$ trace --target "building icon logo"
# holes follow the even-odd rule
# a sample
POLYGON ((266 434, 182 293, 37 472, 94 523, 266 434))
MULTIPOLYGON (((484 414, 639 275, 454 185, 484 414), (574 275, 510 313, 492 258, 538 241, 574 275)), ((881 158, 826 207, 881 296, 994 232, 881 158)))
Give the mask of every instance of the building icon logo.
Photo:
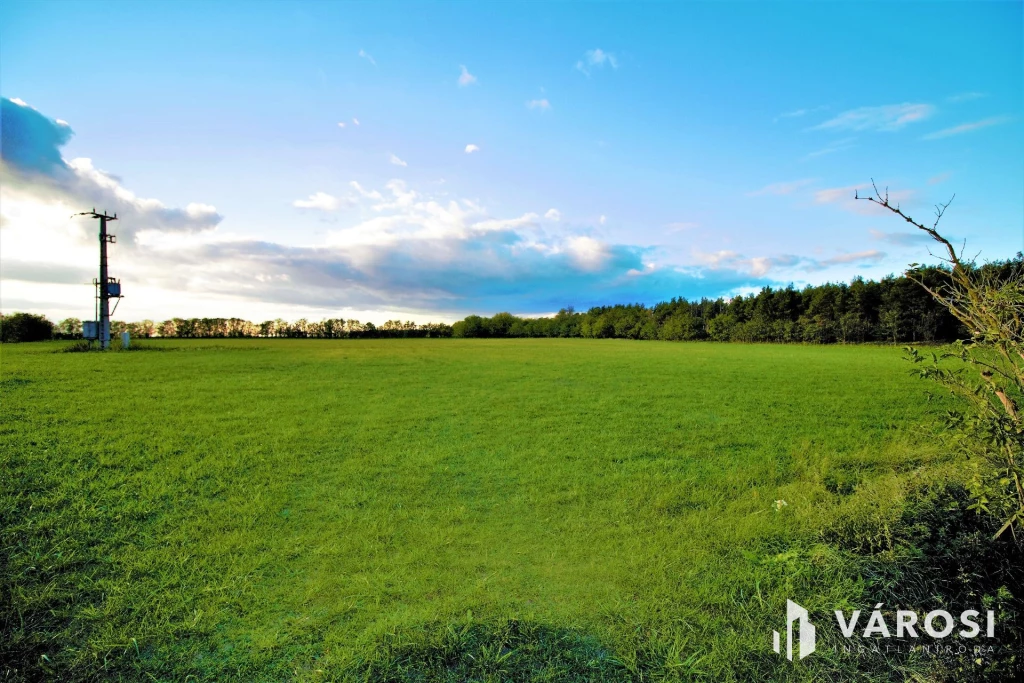
MULTIPOLYGON (((815 651, 816 635, 816 630, 814 626, 809 620, 807 610, 791 600, 787 600, 786 657, 792 662, 794 653, 793 643, 794 623, 797 622, 798 659, 802 659, 815 651)), ((773 648, 776 653, 782 653, 781 644, 781 637, 779 631, 773 631, 773 648)))

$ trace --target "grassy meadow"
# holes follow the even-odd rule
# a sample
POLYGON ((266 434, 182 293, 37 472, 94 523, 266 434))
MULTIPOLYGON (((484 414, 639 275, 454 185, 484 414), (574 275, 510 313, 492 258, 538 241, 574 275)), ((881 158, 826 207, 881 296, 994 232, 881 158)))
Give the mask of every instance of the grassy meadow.
POLYGON ((783 629, 787 597, 824 616, 841 607, 870 611, 877 597, 897 591, 914 556, 901 520, 907 507, 954 467, 934 443, 946 399, 924 400, 930 385, 912 375, 898 348, 873 346, 799 346, 573 340, 425 340, 145 340, 137 352, 59 353, 60 342, 3 346, 0 445, 6 679, 119 680, 892 680, 929 670, 925 658, 845 655, 832 651, 824 624, 817 654, 794 665, 771 651, 771 629, 783 629))

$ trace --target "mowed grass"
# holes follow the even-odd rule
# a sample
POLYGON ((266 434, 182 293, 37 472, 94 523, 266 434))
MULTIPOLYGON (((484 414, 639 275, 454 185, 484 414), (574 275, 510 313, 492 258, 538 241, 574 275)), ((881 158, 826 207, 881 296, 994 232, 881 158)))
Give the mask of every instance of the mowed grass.
POLYGON ((942 402, 925 403, 926 384, 913 376, 896 348, 747 345, 575 340, 428 340, 264 340, 144 341, 141 352, 55 353, 58 344, 6 345, 2 348, 0 452, 7 649, 22 657, 6 671, 9 676, 154 680, 326 680, 417 675, 416 653, 438 642, 521 627, 547 643, 527 671, 514 668, 528 648, 510 640, 496 650, 450 655, 483 662, 478 680, 561 678, 746 680, 754 676, 805 679, 842 676, 885 666, 823 653, 794 666, 771 651, 771 629, 783 630, 787 597, 825 615, 840 607, 864 608, 872 581, 828 535, 855 514, 868 538, 898 511, 911 479, 941 465, 933 441, 942 402), (587 652, 576 668, 556 660, 559 646, 587 652))

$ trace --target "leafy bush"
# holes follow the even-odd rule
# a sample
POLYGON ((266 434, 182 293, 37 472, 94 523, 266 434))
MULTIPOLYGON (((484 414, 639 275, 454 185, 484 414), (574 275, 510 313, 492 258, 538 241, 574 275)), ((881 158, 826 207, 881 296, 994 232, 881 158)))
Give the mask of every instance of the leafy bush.
MULTIPOLYGON (((942 247, 948 267, 937 281, 928 279, 919 264, 912 264, 908 275, 970 333, 970 340, 956 342, 951 352, 932 354, 931 363, 922 365, 921 376, 933 380, 963 400, 964 408, 949 411, 947 423, 950 444, 976 463, 969 485, 974 501, 972 507, 976 512, 993 514, 1002 521, 996 537, 1009 530, 1019 544, 1024 545, 1024 416, 1020 407, 1024 397, 1024 266, 1020 261, 979 267, 964 258, 936 229, 949 203, 936 207, 936 221, 931 228, 917 222, 890 203, 887 190, 884 197, 875 187, 875 196, 863 198, 887 209, 924 232, 942 247)), ((924 360, 917 350, 907 348, 909 359, 918 365, 924 360)))
POLYGON ((54 333, 53 324, 44 316, 27 313, 17 312, 7 316, 0 316, 0 342, 7 343, 42 341, 52 339, 54 333))

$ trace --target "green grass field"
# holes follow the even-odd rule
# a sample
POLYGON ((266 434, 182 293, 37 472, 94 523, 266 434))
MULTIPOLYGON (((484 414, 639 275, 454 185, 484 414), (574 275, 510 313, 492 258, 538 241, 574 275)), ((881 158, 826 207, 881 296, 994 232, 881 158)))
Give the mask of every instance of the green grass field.
POLYGON ((945 465, 933 443, 943 401, 925 402, 927 387, 893 348, 754 345, 568 340, 268 340, 146 341, 138 352, 58 354, 59 343, 3 346, 1 452, 7 677, 111 680, 531 680, 743 680, 889 678, 920 665, 916 660, 852 660, 824 652, 794 666, 771 651, 771 629, 783 629, 786 598, 823 613, 842 606, 869 610, 883 576, 871 569, 899 544, 891 538, 907 495, 945 465))

